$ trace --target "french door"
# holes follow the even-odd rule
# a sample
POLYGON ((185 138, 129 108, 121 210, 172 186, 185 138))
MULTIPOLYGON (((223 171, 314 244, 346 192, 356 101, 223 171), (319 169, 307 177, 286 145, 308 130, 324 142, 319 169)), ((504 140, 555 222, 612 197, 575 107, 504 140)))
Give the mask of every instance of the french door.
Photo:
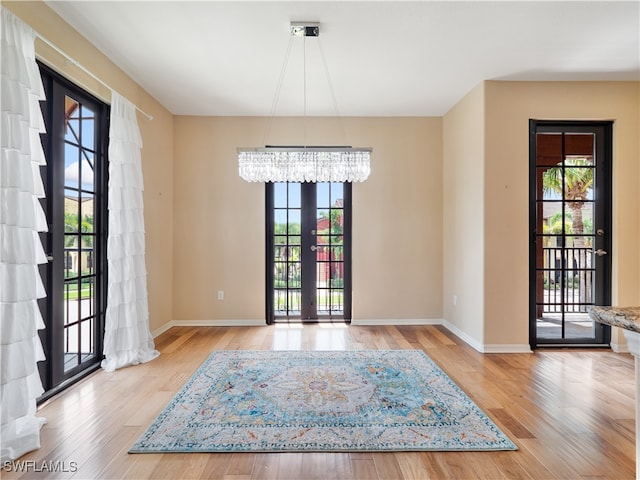
POLYGON ((289 321, 299 322, 340 321, 351 321, 351 183, 307 183, 280 182, 266 184, 267 252, 266 299, 267 323, 289 321))
POLYGON ((49 262, 41 267, 41 273, 48 296, 39 303, 46 327, 40 334, 47 359, 40 363, 40 373, 45 391, 43 398, 47 398, 91 370, 99 366, 102 356, 103 322, 106 297, 106 188, 108 107, 45 66, 40 65, 46 96, 42 109, 47 133, 42 138, 47 164, 43 172, 46 195, 43 204, 48 223, 48 232, 41 235, 49 262))
POLYGON ((530 254, 530 342, 532 348, 548 345, 605 346, 610 343, 610 328, 590 319, 588 309, 595 305, 610 305, 611 289, 611 172, 612 122, 559 122, 530 120, 530 229, 531 233, 530 254))

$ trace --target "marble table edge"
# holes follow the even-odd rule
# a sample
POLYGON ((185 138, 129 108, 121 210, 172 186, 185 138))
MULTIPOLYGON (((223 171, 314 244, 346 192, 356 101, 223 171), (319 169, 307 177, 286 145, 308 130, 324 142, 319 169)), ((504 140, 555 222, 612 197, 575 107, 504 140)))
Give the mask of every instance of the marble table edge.
POLYGON ((590 308, 589 314, 592 319, 597 322, 613 326, 640 333, 640 306, 623 307, 611 306, 595 306, 590 308))

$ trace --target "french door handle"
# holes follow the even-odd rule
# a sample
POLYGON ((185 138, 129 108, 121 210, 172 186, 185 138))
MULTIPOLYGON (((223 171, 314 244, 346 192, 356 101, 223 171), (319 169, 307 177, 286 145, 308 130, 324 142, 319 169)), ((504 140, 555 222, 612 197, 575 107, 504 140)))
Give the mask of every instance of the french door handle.
POLYGON ((46 259, 48 262, 52 262, 54 259, 55 258, 51 255, 47 255, 46 258, 46 259))
POLYGON ((594 253, 599 256, 603 256, 607 254, 609 252, 602 250, 604 249, 597 249, 594 253))
POLYGON ((318 247, 315 245, 311 245, 310 248, 311 251, 316 251, 318 247))

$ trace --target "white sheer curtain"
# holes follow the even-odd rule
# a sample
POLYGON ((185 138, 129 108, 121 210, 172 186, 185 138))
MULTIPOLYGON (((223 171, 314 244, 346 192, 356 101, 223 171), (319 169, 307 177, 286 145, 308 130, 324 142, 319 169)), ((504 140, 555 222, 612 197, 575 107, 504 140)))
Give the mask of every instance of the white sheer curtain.
POLYGON ((109 216, 109 229, 107 250, 108 268, 108 287, 105 326, 104 351, 105 358, 101 366, 107 371, 113 371, 124 366, 147 362, 158 356, 149 328, 145 255, 145 237, 143 211, 143 182, 140 151, 142 143, 136 117, 136 106, 113 90, 112 94, 109 148, 109 188, 108 192, 109 216))
POLYGON ((38 199, 45 196, 39 167, 45 164, 39 134, 45 130, 38 101, 45 98, 34 49, 35 32, 6 9, 2 8, 1 36, 0 153, 0 409, 1 425, 0 440, 2 461, 15 459, 30 451, 40 447, 40 429, 46 419, 36 417, 36 398, 44 393, 36 362, 45 359, 38 332, 44 325, 36 300, 46 296, 37 265, 47 262, 38 233, 47 230, 47 223, 38 199))

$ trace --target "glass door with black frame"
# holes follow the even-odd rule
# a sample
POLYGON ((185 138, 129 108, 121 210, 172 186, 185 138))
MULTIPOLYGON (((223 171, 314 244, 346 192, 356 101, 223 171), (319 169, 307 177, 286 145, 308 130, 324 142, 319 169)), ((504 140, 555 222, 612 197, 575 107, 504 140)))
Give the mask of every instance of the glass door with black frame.
POLYGON ((269 322, 288 322, 349 321, 351 317, 351 280, 350 276, 351 240, 351 183, 292 183, 267 183, 267 318, 269 322))
POLYGON ((530 207, 531 247, 530 341, 532 348, 548 345, 607 346, 610 340, 609 328, 591 320, 587 312, 592 305, 610 305, 611 273, 611 122, 556 122, 532 121, 530 135, 531 194, 530 207))
POLYGON ((98 368, 102 355, 103 317, 106 298, 103 291, 106 268, 105 256, 106 192, 107 106, 45 67, 41 67, 47 100, 42 106, 48 133, 43 142, 47 163, 45 171, 46 196, 44 203, 50 230, 42 237, 47 250, 49 261, 41 270, 48 295, 40 304, 45 322, 42 338, 47 360, 41 363, 40 372, 46 392, 45 398, 76 379, 89 369, 98 368))

